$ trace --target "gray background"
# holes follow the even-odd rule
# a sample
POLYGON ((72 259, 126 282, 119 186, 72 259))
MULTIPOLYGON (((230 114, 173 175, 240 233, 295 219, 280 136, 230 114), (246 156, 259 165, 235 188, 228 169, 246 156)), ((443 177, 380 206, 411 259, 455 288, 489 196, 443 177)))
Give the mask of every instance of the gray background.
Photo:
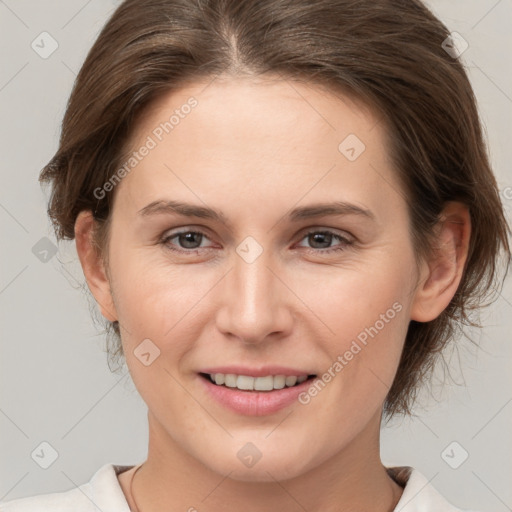
MULTIPOLYGON (((1 155, 0 221, 1 225, 0 298, 1 349, 0 372, 0 502, 41 493, 64 491, 88 481, 94 472, 104 463, 135 464, 144 460, 147 452, 147 411, 127 373, 113 374, 108 370, 103 339, 90 318, 88 297, 79 289, 83 279, 73 243, 62 243, 57 254, 48 253, 46 262, 41 261, 41 239, 45 237, 56 242, 45 213, 47 196, 37 182, 38 173, 57 148, 60 121, 77 71, 106 19, 118 3, 114 1, 86 0, 49 1, 0 0, 1 67, 0 71, 1 155), (44 30, 51 34, 59 46, 51 56, 43 60, 30 45, 44 30), (42 442, 48 442, 59 455, 53 464, 44 470, 36 455, 42 442), (39 258, 32 250, 39 247, 39 258)), ((512 444, 510 434, 512 414, 511 346, 509 336, 512 313, 512 295, 508 281, 498 301, 481 317, 487 327, 471 334, 481 347, 475 350, 467 341, 457 340, 457 350, 445 355, 455 383, 440 387, 446 371, 440 366, 434 384, 434 398, 424 393, 413 419, 396 420, 382 431, 382 458, 386 465, 410 465, 421 470, 442 494, 460 507, 499 512, 512 510, 512 444), (457 469, 451 468, 461 463, 467 451, 468 457, 457 469)), ((512 0, 430 0, 428 4, 452 30, 461 33, 470 45, 462 58, 467 65, 490 141, 492 159, 509 217, 512 200, 511 145, 512 104, 511 41, 512 0)))

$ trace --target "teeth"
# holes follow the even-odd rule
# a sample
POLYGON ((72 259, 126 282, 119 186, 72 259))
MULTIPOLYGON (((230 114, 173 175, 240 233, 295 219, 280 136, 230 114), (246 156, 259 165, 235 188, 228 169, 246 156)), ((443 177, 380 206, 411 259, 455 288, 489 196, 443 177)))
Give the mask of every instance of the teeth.
POLYGON ((225 380, 224 384, 228 387, 236 387, 237 382, 237 378, 236 375, 232 374, 227 374, 224 376, 225 380))
POLYGON ((286 379, 285 376, 279 375, 274 377, 273 378, 273 388, 276 389, 282 389, 284 388, 286 383, 286 379))
POLYGON ((236 386, 238 389, 245 390, 252 390, 254 389, 255 379, 251 377, 245 376, 240 375, 239 377, 238 375, 236 382, 236 386))
POLYGON ((298 376, 286 376, 282 375, 259 377, 254 377, 242 375, 226 374, 216 373, 218 374, 210 374, 211 381, 218 385, 224 385, 231 388, 237 388, 241 390, 271 391, 275 389, 283 389, 285 386, 290 387, 303 382, 307 379, 306 375, 298 376))
POLYGON ((296 384, 297 380, 297 377, 293 376, 287 376, 285 380, 285 382, 286 386, 290 387, 296 384))

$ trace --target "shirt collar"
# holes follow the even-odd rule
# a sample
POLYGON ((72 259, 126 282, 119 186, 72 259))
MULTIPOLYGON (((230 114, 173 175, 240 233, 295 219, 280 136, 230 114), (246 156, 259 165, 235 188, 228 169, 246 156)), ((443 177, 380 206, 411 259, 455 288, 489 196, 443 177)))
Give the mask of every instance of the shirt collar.
MULTIPOLYGON (((408 466, 397 466, 385 468, 389 475, 404 489, 402 495, 393 512, 463 512, 462 510, 453 506, 438 493, 431 483, 437 474, 428 480, 420 471, 408 466)), ((94 475, 89 483, 94 503, 104 512, 130 512, 129 507, 117 477, 121 473, 135 467, 122 465, 104 464, 94 475)))

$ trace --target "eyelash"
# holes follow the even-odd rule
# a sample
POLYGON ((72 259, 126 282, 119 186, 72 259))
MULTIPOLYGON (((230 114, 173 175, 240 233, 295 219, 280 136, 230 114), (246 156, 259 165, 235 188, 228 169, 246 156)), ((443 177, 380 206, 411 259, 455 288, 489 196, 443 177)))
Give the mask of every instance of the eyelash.
MULTIPOLYGON (((317 230, 313 229, 305 233, 301 239, 301 241, 313 234, 330 235, 334 238, 342 243, 341 245, 330 248, 324 249, 304 248, 309 252, 324 254, 329 254, 335 252, 346 250, 348 246, 351 246, 354 242, 330 230, 317 230)), ((177 249, 170 244, 169 241, 181 235, 188 234, 196 234, 201 235, 207 238, 207 234, 201 231, 187 230, 177 232, 165 236, 160 240, 160 244, 175 252, 183 254, 196 254, 201 248, 191 249, 177 249)))

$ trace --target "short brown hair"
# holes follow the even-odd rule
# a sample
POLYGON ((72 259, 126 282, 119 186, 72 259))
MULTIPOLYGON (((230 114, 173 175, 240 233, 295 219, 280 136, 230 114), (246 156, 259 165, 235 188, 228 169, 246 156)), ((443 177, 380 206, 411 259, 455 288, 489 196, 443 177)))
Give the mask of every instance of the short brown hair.
MULTIPOLYGON (((409 413, 416 391, 430 371, 442 348, 462 325, 479 326, 467 314, 483 306, 486 299, 497 292, 499 255, 503 249, 507 271, 511 256, 508 238, 510 231, 487 154, 474 94, 462 63, 444 50, 441 44, 450 36, 448 29, 418 0, 126 0, 120 5, 101 32, 79 72, 64 116, 59 150, 42 172, 39 180, 53 184, 48 211, 59 239, 74 239, 74 223, 80 210, 92 210, 96 219, 98 248, 105 257, 113 192, 98 201, 93 191, 109 180, 121 163, 121 155, 140 113, 160 95, 192 82, 222 74, 230 76, 268 74, 330 87, 334 91, 355 96, 374 108, 386 125, 391 143, 389 150, 404 191, 410 214, 411 237, 417 257, 427 256, 433 249, 433 229, 446 202, 457 199, 469 206, 472 228, 468 258, 460 286, 446 310, 436 319, 427 323, 410 322, 397 374, 386 399, 385 412, 390 417, 398 412, 409 413)), ((114 336, 116 357, 123 355, 119 327, 116 322, 106 330, 114 336)))

